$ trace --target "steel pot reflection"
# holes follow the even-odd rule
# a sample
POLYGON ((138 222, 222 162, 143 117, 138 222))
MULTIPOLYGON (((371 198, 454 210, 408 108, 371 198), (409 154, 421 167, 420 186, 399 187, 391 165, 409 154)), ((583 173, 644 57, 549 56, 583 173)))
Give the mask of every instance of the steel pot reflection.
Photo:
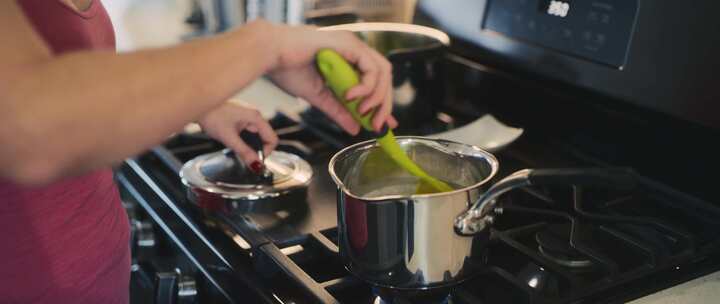
POLYGON ((419 195, 414 195, 417 179, 398 167, 384 154, 375 141, 367 141, 350 146, 337 153, 330 161, 329 171, 338 187, 338 221, 340 253, 348 270, 356 276, 377 286, 398 289, 419 289, 441 287, 451 285, 471 276, 474 272, 469 267, 468 259, 472 253, 471 249, 476 242, 486 242, 489 234, 478 234, 472 237, 458 235, 452 227, 457 215, 465 211, 486 189, 486 185, 498 171, 498 162, 492 154, 473 146, 442 140, 436 140, 420 137, 400 137, 396 139, 410 157, 432 175, 455 185, 457 190, 451 192, 419 195))

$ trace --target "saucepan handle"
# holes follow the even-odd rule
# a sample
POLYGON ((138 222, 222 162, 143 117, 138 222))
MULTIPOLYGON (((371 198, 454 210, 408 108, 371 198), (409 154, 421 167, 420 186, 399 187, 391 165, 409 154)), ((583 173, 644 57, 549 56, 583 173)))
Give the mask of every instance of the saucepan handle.
POLYGON ((636 175, 632 169, 619 167, 621 168, 581 168, 559 169, 545 169, 531 170, 528 175, 529 182, 533 185, 571 185, 593 187, 598 187, 622 190, 628 190, 634 188, 637 182, 636 175))
POLYGON ((497 203, 496 199, 501 195, 513 189, 534 185, 571 185, 589 187, 597 187, 624 190, 628 190, 636 187, 637 177, 632 169, 619 167, 621 168, 573 168, 551 169, 526 169, 518 171, 506 177, 495 184, 486 192, 466 211, 462 213, 455 219, 454 226, 455 232, 460 235, 467 236, 474 235, 484 230, 492 224, 493 218, 487 215, 495 208, 497 203))

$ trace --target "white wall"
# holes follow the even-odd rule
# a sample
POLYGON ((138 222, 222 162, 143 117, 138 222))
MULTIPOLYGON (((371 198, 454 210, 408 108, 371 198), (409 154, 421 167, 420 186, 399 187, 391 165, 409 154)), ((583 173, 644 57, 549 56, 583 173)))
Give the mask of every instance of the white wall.
MULTIPOLYGON (((117 48, 119 52, 130 51, 145 48, 166 46, 176 44, 182 41, 184 35, 192 33, 193 29, 184 23, 185 18, 190 15, 192 0, 101 0, 105 6, 112 20, 116 32, 117 48)), ((274 116, 277 109, 284 109, 290 112, 295 112, 303 110, 307 105, 279 89, 267 80, 260 78, 231 98, 230 102, 246 104, 256 108, 268 119, 274 116)), ((197 127, 191 124, 190 127, 197 127)))
POLYGON ((185 18, 190 14, 192 0, 101 0, 111 18, 115 28, 118 51, 134 50, 140 48, 165 46, 180 42, 182 36, 192 31, 191 27, 184 23, 185 18))

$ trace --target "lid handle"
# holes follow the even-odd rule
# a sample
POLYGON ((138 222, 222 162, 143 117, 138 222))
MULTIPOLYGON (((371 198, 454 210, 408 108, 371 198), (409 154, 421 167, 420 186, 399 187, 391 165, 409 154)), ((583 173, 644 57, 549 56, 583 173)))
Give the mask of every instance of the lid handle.
POLYGON ((252 132, 247 130, 243 130, 240 134, 241 139, 250 147, 254 150, 260 152, 264 151, 263 150, 263 142, 261 138, 258 133, 252 132))

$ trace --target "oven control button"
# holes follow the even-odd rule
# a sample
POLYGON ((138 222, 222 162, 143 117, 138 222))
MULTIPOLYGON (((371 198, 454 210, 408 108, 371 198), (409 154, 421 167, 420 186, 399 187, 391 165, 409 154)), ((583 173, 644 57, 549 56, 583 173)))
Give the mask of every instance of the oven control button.
POLYGON ((598 21, 600 19, 600 15, 596 12, 595 11, 591 11, 588 15, 587 17, 588 21, 593 22, 593 23, 598 21))
POLYGON ((600 45, 604 44, 606 40, 606 36, 603 34, 596 34, 595 38, 595 42, 600 45))
POLYGON ((604 24, 609 24, 610 22, 610 15, 608 14, 603 14, 600 18, 600 22, 604 24))
POLYGON ((530 20, 527 24, 528 29, 532 31, 535 31, 537 27, 537 24, 535 20, 530 20))

